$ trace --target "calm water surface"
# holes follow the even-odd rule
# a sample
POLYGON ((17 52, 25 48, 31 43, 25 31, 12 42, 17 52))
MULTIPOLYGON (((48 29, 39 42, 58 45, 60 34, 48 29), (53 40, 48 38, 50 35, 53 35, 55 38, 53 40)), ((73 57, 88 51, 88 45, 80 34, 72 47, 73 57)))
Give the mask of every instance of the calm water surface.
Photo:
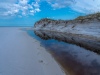
MULTIPOLYGON (((40 32, 39 35, 37 32, 35 35, 34 31, 31 30, 27 31, 29 35, 38 40, 39 42, 40 40, 41 45, 46 48, 46 50, 50 52, 55 59, 56 60, 58 61, 61 66, 62 66, 66 73, 68 73, 70 75, 100 75, 100 55, 91 51, 85 49, 76 45, 61 41, 61 40, 54 39, 53 35, 51 39, 49 36, 45 37, 46 35, 41 36, 40 32)), ((59 35, 60 37, 60 34, 59 35)))

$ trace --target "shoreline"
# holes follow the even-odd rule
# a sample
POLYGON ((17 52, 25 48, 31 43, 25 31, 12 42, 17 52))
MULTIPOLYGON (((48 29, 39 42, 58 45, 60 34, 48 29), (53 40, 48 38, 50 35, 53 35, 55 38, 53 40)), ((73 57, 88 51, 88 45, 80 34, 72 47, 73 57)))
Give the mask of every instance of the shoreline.
MULTIPOLYGON (((1 38, 0 36, 1 41, 0 46, 1 51, 0 52, 1 58, 0 58, 2 62, 1 63, 1 67, 0 71, 1 70, 0 74, 7 75, 5 74, 10 75, 28 75, 26 74, 35 75, 66 75, 64 71, 63 71, 61 67, 57 62, 55 59, 54 61, 54 59, 50 53, 45 50, 45 48, 41 47, 40 42, 35 39, 27 34, 28 33, 20 29, 25 28, 23 27, 0 27, 0 32, 1 38)), ((26 27, 25 27, 26 29, 28 28, 26 27)))
MULTIPOLYGON (((70 42, 83 47, 87 47, 86 48, 91 50, 100 54, 100 13, 94 13, 96 14, 92 14, 84 16, 77 17, 76 19, 70 20, 55 20, 47 18, 44 18, 38 21, 34 24, 34 26, 33 30, 38 31, 46 31, 44 32, 45 34, 48 30, 49 33, 56 32, 54 33, 58 32, 61 33, 62 36, 64 33, 64 37, 67 39, 63 39, 68 41, 66 42, 70 42)), ((56 36, 56 34, 53 34, 53 36, 56 36)), ((47 35, 49 35, 48 33, 47 35)))
MULTIPOLYGON (((36 35, 39 36, 40 39, 37 39, 41 42, 41 46, 42 44, 44 48, 45 47, 54 57, 62 66, 65 70, 65 71, 69 72, 66 74, 74 75, 72 74, 77 75, 89 75, 93 74, 98 75, 100 74, 99 67, 100 69, 99 64, 100 66, 100 54, 98 54, 94 52, 78 46, 74 44, 71 43, 71 41, 72 41, 72 43, 75 38, 73 38, 73 40, 72 39, 72 38, 68 36, 69 37, 65 37, 64 34, 59 33, 49 32, 45 31, 43 34, 41 30, 40 32, 37 32, 36 35), (97 66, 97 67, 95 66, 96 64, 97 66), (67 42, 68 41, 70 42, 67 42), (94 63, 95 62, 97 63, 94 63)), ((31 30, 30 33, 32 32, 31 30)))
POLYGON ((99 40, 100 42, 100 39, 92 36, 84 35, 80 34, 66 33, 59 32, 49 31, 44 30, 38 31, 40 30, 35 30, 35 34, 43 39, 53 39, 51 38, 55 39, 60 40, 64 42, 66 42, 77 45, 86 49, 97 53, 100 54, 100 45, 98 44, 100 44, 99 40))

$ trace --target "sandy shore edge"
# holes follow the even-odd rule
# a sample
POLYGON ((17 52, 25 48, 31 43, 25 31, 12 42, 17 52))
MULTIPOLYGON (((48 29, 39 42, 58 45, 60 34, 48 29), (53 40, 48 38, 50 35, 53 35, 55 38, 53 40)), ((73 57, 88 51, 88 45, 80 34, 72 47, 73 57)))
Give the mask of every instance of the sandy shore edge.
MULTIPOLYGON (((30 65, 32 68, 33 71, 32 73, 29 73, 30 75, 33 75, 34 74, 34 75, 66 75, 63 70, 61 69, 60 65, 54 59, 51 55, 51 54, 48 53, 45 49, 45 48, 41 47, 40 43, 39 43, 40 42, 33 38, 34 38, 28 35, 25 31, 21 30, 23 27, 0 27, 0 34, 2 37, 1 37, 1 40, 3 38, 5 41, 2 40, 2 43, 0 43, 1 46, 0 46, 0 49, 5 50, 5 51, 10 50, 10 51, 13 50, 13 47, 16 52, 17 50, 20 51, 23 50, 26 51, 26 53, 28 53, 28 50, 29 52, 32 51, 33 53, 32 54, 26 54, 30 56, 27 56, 26 55, 22 53, 22 54, 19 54, 19 57, 20 57, 21 61, 23 62, 23 61, 27 61, 27 59, 29 59, 32 58, 33 59, 33 61, 32 60, 29 60, 33 62, 33 64, 31 65, 31 64, 29 64, 30 62, 27 63, 25 62, 23 64, 30 65), (22 54, 25 56, 21 59, 22 54), (24 57, 26 57, 25 60, 23 60, 24 57), (31 55, 33 55, 33 57, 30 57, 31 55), (12 41, 9 43, 9 41, 12 41), (2 34, 4 34, 2 35, 2 34), (12 37, 12 38, 11 37, 12 37), (30 57, 30 58, 29 58, 30 57)), ((23 66, 22 65, 18 67, 15 67, 15 65, 20 65, 20 63, 16 64, 17 60, 20 62, 19 59, 16 59, 16 62, 14 60, 11 60, 11 61, 14 61, 14 64, 15 64, 14 66, 11 63, 8 63, 8 65, 5 65, 7 67, 10 64, 10 66, 12 66, 12 67, 8 67, 11 68, 12 71, 14 71, 14 69, 16 69, 16 68, 20 68, 20 67, 26 67, 26 66, 23 66), (12 68, 12 67, 14 67, 12 68)), ((11 72, 7 71, 6 67, 5 70, 4 70, 4 65, 2 65, 3 62, 4 61, 4 59, 2 59, 2 63, 1 63, 3 69, 0 69, 6 73, 1 72, 1 74, 6 75, 7 73, 8 75, 13 75, 15 72, 13 72, 11 73, 11 72), (9 73, 8 73, 9 72, 9 73)), ((27 73, 30 72, 30 71, 27 72, 27 71, 25 72, 25 69, 23 73, 23 69, 21 73, 21 69, 20 72, 18 72, 19 70, 17 72, 18 72, 17 74, 19 75, 26 75, 27 73)), ((2 57, 4 56, 2 51, 2 55, 1 55, 2 57)), ((17 55, 16 55, 16 58, 17 58, 17 55)), ((10 58, 7 58, 10 59, 10 58)), ((5 59, 6 60, 6 58, 5 59)), ((23 52, 23 51, 22 51, 23 52)), ((24 52, 25 53, 25 52, 24 52)), ((11 54, 12 54, 12 53, 11 54)), ((9 54, 10 55, 10 54, 9 54)), ((28 66, 29 67, 29 66, 28 66)), ((28 69, 28 68, 27 68, 28 69)), ((15 75, 16 75, 16 74, 15 75)))
MULTIPOLYGON (((46 51, 46 49, 41 46, 41 44, 39 43, 39 41, 37 41, 35 38, 30 36, 30 39, 34 40, 35 43, 37 44, 38 47, 37 47, 37 49, 39 52, 38 54, 40 54, 40 58, 43 58, 39 61, 40 62, 44 64, 44 66, 43 66, 45 68, 45 70, 48 68, 48 69, 52 71, 51 73, 52 73, 52 75, 53 75, 53 73, 59 73, 57 75, 59 74, 59 75, 67 75, 64 72, 61 66, 57 62, 52 56, 49 52, 46 51)), ((32 30, 32 28, 29 28, 29 31, 31 29, 32 30)), ((28 34, 25 35, 29 36, 28 34)), ((49 72, 48 72, 49 73, 49 72)), ((49 74, 48 75, 49 75, 49 74)), ((50 74, 51 75, 51 74, 50 74)), ((55 75, 55 74, 54 74, 55 75)))

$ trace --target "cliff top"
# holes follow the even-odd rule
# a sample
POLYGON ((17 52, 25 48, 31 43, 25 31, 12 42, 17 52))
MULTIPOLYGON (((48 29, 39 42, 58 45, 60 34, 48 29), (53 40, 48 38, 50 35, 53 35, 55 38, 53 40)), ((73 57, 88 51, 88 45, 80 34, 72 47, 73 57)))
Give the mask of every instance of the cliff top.
POLYGON ((100 21, 100 11, 99 13, 91 14, 84 16, 80 16, 73 20, 57 20, 46 18, 44 18, 40 20, 35 23, 35 24, 39 23, 37 24, 45 22, 51 23, 52 21, 52 23, 55 22, 59 23, 63 22, 67 22, 65 23, 70 22, 82 22, 80 23, 89 21, 94 20, 95 20, 95 19, 99 21, 100 21))
POLYGON ((88 19, 92 19, 97 18, 98 19, 99 18, 100 20, 100 13, 94 13, 96 14, 91 14, 84 16, 80 16, 75 19, 76 20, 88 19))

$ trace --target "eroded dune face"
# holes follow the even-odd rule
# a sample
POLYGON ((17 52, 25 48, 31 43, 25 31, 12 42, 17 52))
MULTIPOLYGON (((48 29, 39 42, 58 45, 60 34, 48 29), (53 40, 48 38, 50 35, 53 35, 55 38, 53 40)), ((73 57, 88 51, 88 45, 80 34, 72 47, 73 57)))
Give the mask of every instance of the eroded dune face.
POLYGON ((69 21, 65 20, 55 20, 44 18, 46 19, 41 19, 40 21, 36 22, 34 26, 34 30, 46 30, 50 31, 63 32, 67 33, 80 34, 86 35, 93 36, 100 38, 100 13, 98 13, 96 14, 88 15, 83 17, 79 17, 73 20, 67 20, 69 21))
MULTIPOLYGON (((41 20, 35 23, 34 28, 35 31, 40 30, 41 30, 41 35, 43 38, 47 36, 49 36, 49 38, 53 38, 51 37, 56 38, 62 40, 62 39, 68 42, 74 43, 78 45, 82 46, 86 48, 96 52, 99 53, 100 53, 100 13, 98 13, 89 15, 83 17, 83 16, 76 18, 77 19, 66 21, 68 20, 55 20, 44 18, 46 19, 41 19, 41 20), (59 34, 59 36, 57 32, 61 33, 59 34), (44 35, 45 33, 45 36, 44 35)), ((39 31, 38 34, 40 35, 39 31)))

